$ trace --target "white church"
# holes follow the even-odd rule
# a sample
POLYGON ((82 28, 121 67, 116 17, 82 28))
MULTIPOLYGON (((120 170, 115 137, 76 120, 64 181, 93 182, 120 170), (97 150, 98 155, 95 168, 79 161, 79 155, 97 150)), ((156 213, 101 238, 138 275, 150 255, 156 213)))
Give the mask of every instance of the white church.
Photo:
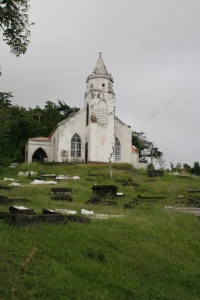
POLYGON ((84 107, 77 112, 66 119, 59 123, 49 137, 41 137, 29 138, 25 147, 25 163, 32 163, 35 154, 39 149, 43 151, 45 157, 48 162, 77 161, 88 163, 130 163, 136 168, 143 167, 139 162, 139 157, 135 147, 132 146, 132 129, 120 120, 115 114, 116 101, 115 100, 115 94, 113 88, 113 78, 108 72, 105 66, 101 55, 100 55, 93 71, 88 77, 86 81, 86 89, 84 103, 84 107))

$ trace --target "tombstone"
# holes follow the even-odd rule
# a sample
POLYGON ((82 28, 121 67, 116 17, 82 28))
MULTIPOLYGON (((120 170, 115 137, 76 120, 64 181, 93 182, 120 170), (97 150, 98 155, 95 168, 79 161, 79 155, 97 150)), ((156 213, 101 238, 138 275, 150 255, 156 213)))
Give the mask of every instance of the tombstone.
POLYGON ((101 200, 100 199, 95 197, 91 197, 90 199, 86 201, 86 204, 97 204, 101 203, 101 200))
POLYGON ((23 206, 12 206, 8 208, 10 209, 9 210, 11 214, 20 214, 29 215, 33 215, 35 214, 33 209, 29 209, 23 206))
POLYGON ((64 215, 77 215, 77 211, 73 210, 63 209, 55 209, 55 212, 58 213, 62 213, 64 215))
POLYGON ((42 214, 54 214, 57 213, 53 210, 47 209, 43 209, 42 212, 42 214))
POLYGON ((94 193, 100 196, 108 196, 108 195, 112 196, 116 196, 117 190, 119 188, 114 185, 93 185, 92 189, 94 193))
POLYGON ((6 204, 8 201, 8 197, 1 195, 0 196, 0 204, 6 204))
POLYGON ((119 193, 116 193, 117 198, 121 198, 125 196, 124 195, 122 192, 117 192, 119 193))
POLYGON ((71 196, 72 194, 72 189, 70 188, 51 188, 51 200, 65 200, 69 202, 73 202, 71 201, 73 200, 71 196))
POLYGON ((55 214, 46 213, 48 214, 44 214, 38 215, 39 221, 43 221, 51 223, 59 223, 63 221, 63 215, 58 213, 53 213, 55 214))
POLYGON ((148 176, 151 177, 156 177, 163 176, 164 175, 164 171, 162 170, 148 170, 147 173, 148 176))
POLYGON ((10 190, 12 188, 9 186, 4 186, 0 185, 0 189, 10 190))

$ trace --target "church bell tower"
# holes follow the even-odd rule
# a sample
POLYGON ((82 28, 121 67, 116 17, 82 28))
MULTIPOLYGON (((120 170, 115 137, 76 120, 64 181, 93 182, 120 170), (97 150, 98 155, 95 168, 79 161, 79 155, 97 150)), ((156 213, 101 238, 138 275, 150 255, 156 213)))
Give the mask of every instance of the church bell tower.
POLYGON ((115 134, 114 130, 115 108, 115 95, 113 91, 113 80, 112 75, 108 73, 103 61, 101 53, 91 75, 89 75, 86 81, 85 104, 84 106, 86 111, 86 123, 85 158, 85 162, 97 162, 108 163, 110 158, 114 161, 115 134))

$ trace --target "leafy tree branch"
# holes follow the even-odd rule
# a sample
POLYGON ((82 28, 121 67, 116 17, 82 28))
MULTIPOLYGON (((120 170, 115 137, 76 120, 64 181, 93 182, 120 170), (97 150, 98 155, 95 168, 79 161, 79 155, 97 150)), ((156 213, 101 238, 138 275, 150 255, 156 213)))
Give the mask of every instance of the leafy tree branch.
POLYGON ((29 39, 30 33, 30 26, 34 24, 29 22, 28 11, 30 7, 29 4, 29 0, 0 0, 0 30, 3 31, 3 39, 10 48, 12 54, 16 55, 18 57, 26 52, 29 44, 30 43, 29 39))

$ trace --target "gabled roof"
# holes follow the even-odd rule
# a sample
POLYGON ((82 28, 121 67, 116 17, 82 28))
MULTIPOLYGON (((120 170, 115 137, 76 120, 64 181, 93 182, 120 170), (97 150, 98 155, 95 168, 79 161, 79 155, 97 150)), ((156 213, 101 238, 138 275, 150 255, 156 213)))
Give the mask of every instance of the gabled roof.
POLYGON ((103 61, 101 54, 100 55, 97 62, 95 67, 93 73, 104 75, 109 75, 103 61))
POLYGON ((48 141, 51 139, 48 137, 32 137, 34 138, 29 138, 29 140, 33 140, 44 141, 48 141))

